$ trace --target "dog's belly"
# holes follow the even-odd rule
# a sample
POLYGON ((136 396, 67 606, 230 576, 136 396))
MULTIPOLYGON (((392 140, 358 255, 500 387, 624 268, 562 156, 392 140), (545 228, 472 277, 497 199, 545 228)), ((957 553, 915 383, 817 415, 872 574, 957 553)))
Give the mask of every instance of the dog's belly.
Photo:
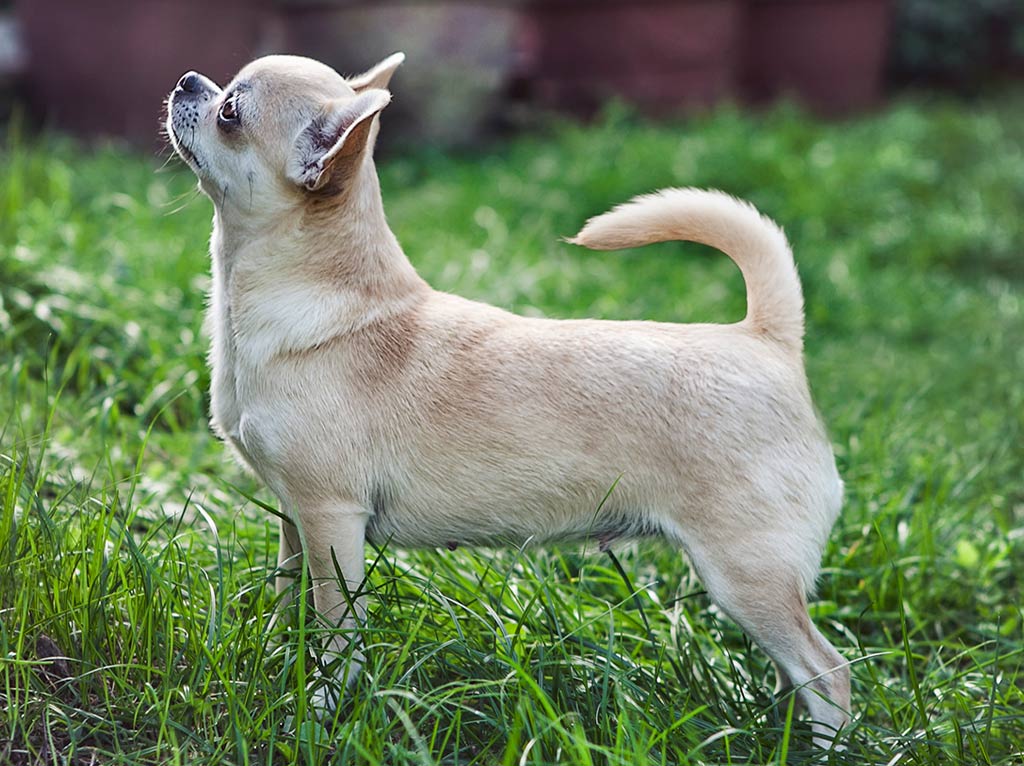
POLYGON ((628 540, 661 536, 664 532, 654 513, 641 510, 622 511, 579 505, 575 507, 549 507, 540 512, 509 509, 503 514, 496 508, 462 509, 450 515, 431 514, 427 516, 408 512, 400 507, 382 510, 370 517, 366 531, 367 539, 375 545, 393 544, 400 547, 435 547, 484 546, 519 547, 539 543, 594 541, 603 548, 617 540, 628 540), (545 518, 548 523, 537 523, 537 516, 545 518))
POLYGON ((413 473, 404 480, 377 484, 371 493, 372 514, 367 527, 367 538, 376 544, 390 542, 403 547, 434 547, 464 545, 522 545, 533 543, 594 539, 603 543, 614 539, 646 537, 661 535, 662 527, 658 511, 657 495, 665 492, 652 492, 651 481, 619 471, 574 472, 558 461, 511 461, 499 470, 490 470, 476 461, 452 461, 439 481, 435 476, 413 473))

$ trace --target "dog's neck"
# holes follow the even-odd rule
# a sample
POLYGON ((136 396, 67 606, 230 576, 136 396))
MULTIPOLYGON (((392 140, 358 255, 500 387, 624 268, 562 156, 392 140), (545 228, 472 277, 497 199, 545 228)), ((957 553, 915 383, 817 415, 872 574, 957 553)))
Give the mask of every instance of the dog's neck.
POLYGON ((409 309, 421 300, 429 288, 416 273, 387 224, 372 159, 367 158, 348 191, 339 196, 306 201, 298 213, 295 209, 267 212, 256 221, 229 208, 215 207, 214 232, 211 247, 213 258, 213 294, 210 307, 215 333, 222 331, 237 353, 236 362, 245 360, 257 364, 279 354, 299 352, 324 345, 328 341, 409 309))

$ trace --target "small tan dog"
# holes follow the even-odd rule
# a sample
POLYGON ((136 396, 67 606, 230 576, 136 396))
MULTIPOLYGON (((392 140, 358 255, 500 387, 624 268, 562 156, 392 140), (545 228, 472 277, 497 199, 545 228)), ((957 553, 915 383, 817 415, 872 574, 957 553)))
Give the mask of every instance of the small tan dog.
MULTIPOLYGON (((627 248, 665 240, 692 240, 720 248, 738 263, 747 284, 748 315, 735 325, 532 319, 433 290, 417 275, 386 223, 372 151, 391 76, 404 57, 397 53, 361 76, 345 79, 324 64, 293 56, 267 56, 247 65, 224 90, 196 72, 184 75, 169 98, 167 126, 174 148, 195 172, 215 208, 212 238, 213 282, 210 306, 213 427, 274 492, 294 525, 281 524, 280 568, 305 560, 313 579, 316 611, 330 625, 351 627, 363 609, 346 601, 364 579, 364 540, 407 546, 510 543, 661 536, 683 548, 712 597, 773 658, 781 687, 793 685, 813 720, 815 742, 826 746, 849 718, 849 668, 807 617, 806 594, 814 586, 825 541, 840 509, 843 490, 826 434, 811 402, 802 359, 803 311, 801 288, 785 235, 750 206, 721 193, 677 188, 642 197, 591 220, 572 242, 595 249, 627 248), (335 562, 348 584, 341 588, 335 562)), ((329 650, 342 653, 351 630, 337 630, 329 650)))

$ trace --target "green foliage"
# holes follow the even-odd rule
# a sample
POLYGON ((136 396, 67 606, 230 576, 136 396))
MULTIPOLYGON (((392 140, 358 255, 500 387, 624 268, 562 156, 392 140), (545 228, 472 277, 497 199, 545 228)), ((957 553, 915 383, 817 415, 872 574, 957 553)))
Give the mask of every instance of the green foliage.
POLYGON ((613 111, 592 127, 567 125, 475 155, 445 156, 426 150, 380 162, 388 217, 418 269, 437 287, 533 314, 734 322, 743 312, 741 280, 728 259, 699 246, 667 244, 624 253, 593 253, 561 244, 585 219, 632 195, 667 185, 713 186, 750 199, 788 229, 806 287, 809 374, 848 485, 848 503, 825 556, 814 619, 854 664, 855 721, 845 753, 813 754, 806 724, 790 717, 790 697, 773 698, 771 665, 706 598, 678 555, 663 545, 624 546, 613 560, 595 550, 370 552, 368 666, 334 720, 314 720, 306 713, 317 667, 315 623, 293 618, 273 625, 276 520, 262 508, 273 500, 233 465, 207 430, 202 324, 210 212, 189 174, 110 147, 90 150, 60 138, 8 138, 0 163, 0 764, 457 763, 461 764, 1018 763, 1024 748, 1024 592, 1024 294, 1024 98, 1010 91, 981 105, 901 103, 872 118, 839 125, 819 123, 787 108, 754 118, 726 108, 676 125, 652 125, 613 111))

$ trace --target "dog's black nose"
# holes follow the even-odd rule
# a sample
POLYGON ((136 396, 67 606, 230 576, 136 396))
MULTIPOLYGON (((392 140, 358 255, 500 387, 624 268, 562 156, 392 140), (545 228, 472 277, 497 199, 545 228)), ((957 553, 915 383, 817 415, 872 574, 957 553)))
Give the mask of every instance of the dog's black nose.
POLYGON ((200 89, 201 85, 200 77, 195 71, 190 71, 181 77, 177 84, 177 88, 189 93, 195 93, 200 89))

